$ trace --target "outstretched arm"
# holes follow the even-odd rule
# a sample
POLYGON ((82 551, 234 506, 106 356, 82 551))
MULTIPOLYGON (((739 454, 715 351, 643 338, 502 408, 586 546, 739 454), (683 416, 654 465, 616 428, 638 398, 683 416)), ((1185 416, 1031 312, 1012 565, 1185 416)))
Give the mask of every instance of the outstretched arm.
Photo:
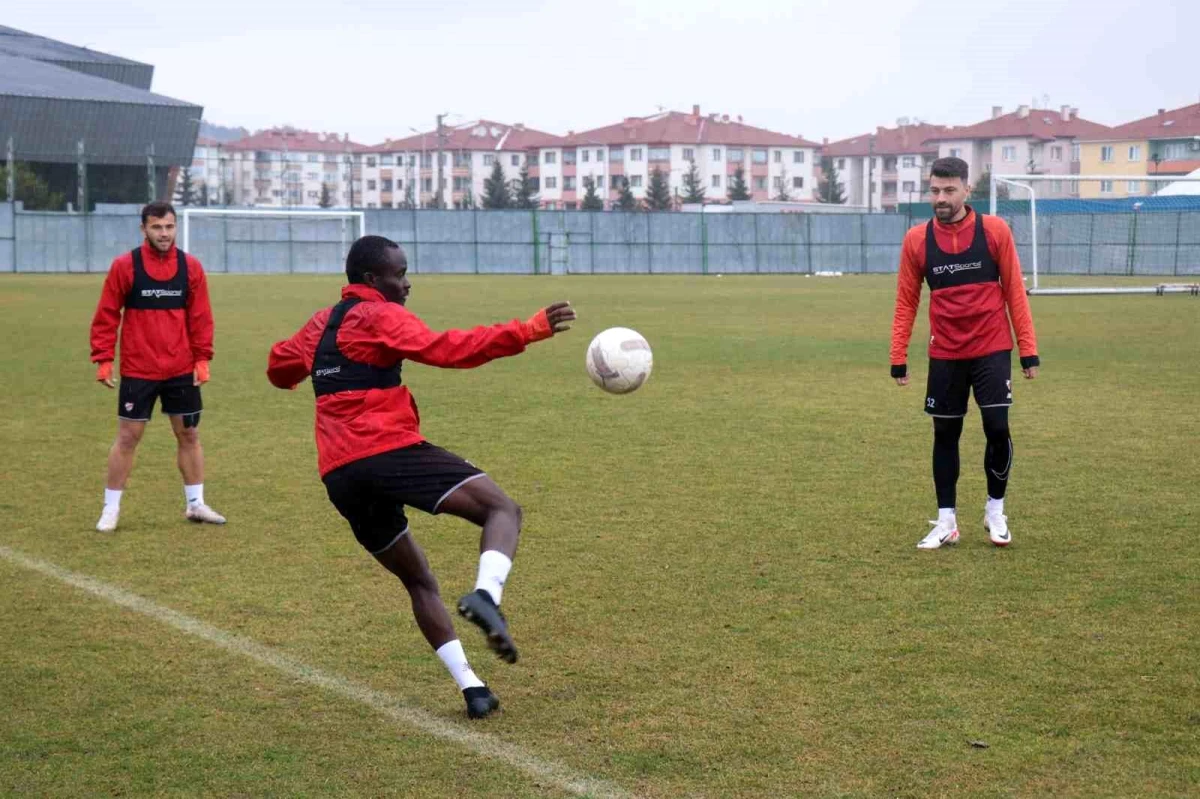
POLYGON ((922 268, 918 261, 919 253, 912 243, 912 235, 907 235, 903 243, 898 273, 896 301, 892 329, 890 357, 891 375, 900 386, 908 385, 909 379, 907 372, 907 351, 920 300, 922 276, 922 268))

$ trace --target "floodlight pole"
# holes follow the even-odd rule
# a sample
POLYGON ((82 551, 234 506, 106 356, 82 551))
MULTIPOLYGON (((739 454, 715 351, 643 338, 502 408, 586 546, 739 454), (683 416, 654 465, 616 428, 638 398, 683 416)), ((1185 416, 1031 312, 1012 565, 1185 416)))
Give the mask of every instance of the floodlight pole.
POLYGON ((11 203, 15 202, 15 168, 14 145, 14 138, 10 135, 7 140, 6 157, 6 200, 11 203))
POLYGON ((87 188, 86 181, 85 142, 81 138, 77 143, 77 201, 78 211, 82 213, 86 213, 87 188))
POLYGON ((156 185, 155 164, 154 160, 155 146, 153 142, 150 142, 147 157, 148 203, 155 203, 157 190, 156 185))

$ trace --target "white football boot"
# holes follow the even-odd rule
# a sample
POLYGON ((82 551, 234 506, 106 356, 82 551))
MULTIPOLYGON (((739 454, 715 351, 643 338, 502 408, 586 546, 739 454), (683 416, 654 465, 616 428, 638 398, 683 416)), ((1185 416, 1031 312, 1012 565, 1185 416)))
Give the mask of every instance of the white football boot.
POLYGON ((95 528, 98 532, 113 532, 117 529, 119 518, 120 510, 119 506, 113 505, 105 505, 95 528))
POLYGON ((934 550, 946 544, 956 544, 959 539, 959 531, 955 520, 946 521, 930 520, 930 524, 934 525, 933 529, 916 545, 918 549, 934 550))
POLYGON ((185 518, 196 523, 207 523, 211 524, 222 525, 226 523, 226 518, 215 511, 209 505, 202 503, 199 503, 188 506, 185 512, 185 518))
POLYGON ((984 528, 988 531, 990 540, 996 547, 1005 547, 1011 543, 1011 535, 1007 523, 1007 518, 1004 514, 998 513, 985 513, 984 520, 984 528))

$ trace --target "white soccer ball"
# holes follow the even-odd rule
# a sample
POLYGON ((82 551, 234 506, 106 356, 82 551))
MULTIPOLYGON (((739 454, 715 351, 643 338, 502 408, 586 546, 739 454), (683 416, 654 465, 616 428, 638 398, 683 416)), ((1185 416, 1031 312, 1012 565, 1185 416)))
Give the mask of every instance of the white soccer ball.
POLYGON ((603 331, 595 336, 588 347, 585 363, 588 374, 594 383, 608 393, 623 394, 636 390, 649 378, 653 365, 653 357, 651 349, 646 339, 634 330, 621 327, 615 327, 603 331))

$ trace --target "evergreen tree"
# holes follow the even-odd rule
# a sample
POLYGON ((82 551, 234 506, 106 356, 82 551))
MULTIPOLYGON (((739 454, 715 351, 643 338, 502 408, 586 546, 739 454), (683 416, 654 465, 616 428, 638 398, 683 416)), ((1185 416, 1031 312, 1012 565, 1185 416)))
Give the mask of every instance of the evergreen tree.
POLYGON ((739 165, 736 169, 734 174, 729 181, 727 191, 727 196, 730 201, 743 201, 752 199, 745 180, 744 168, 739 165))
POLYGON ((483 209, 504 209, 513 206, 513 200, 509 184, 506 180, 500 161, 495 160, 490 176, 484 179, 484 194, 481 201, 483 209))
POLYGON ((5 196, 8 175, 6 166, 0 161, 0 200, 9 201, 21 201, 27 210, 62 210, 65 206, 65 200, 62 193, 51 191, 48 183, 26 164, 16 163, 14 169, 14 197, 5 196))
POLYGON ((529 176, 527 164, 521 168, 518 179, 514 183, 513 189, 514 199, 514 207, 521 209, 533 209, 538 207, 538 201, 537 190, 534 186, 533 178, 529 176))
POLYGON ((413 209, 416 207, 415 188, 415 179, 410 179, 407 183, 404 196, 403 207, 406 209, 413 209))
POLYGON ((673 203, 666 174, 656 167, 652 172, 646 194, 645 202, 648 210, 655 211, 671 210, 673 203))
MULTIPOLYGON (((990 169, 985 169, 978 180, 974 184, 968 199, 971 201, 990 201, 990 190, 991 178, 990 169)), ((1001 183, 997 185, 997 200, 1005 200, 1009 199, 1009 189, 1007 185, 1001 183)))
POLYGON ((832 157, 827 156, 822 159, 822 178, 819 184, 817 198, 819 202, 831 204, 842 204, 846 202, 835 161, 832 157))
POLYGON ((602 199, 597 192, 595 182, 591 177, 585 177, 584 182, 586 191, 581 206, 581 210, 589 210, 594 211, 599 210, 603 210, 604 204, 602 199))
POLYGON ((196 199, 195 188, 191 174, 190 167, 184 167, 181 172, 179 185, 176 194, 176 202, 182 206, 190 206, 195 204, 196 199))
POLYGON ((198 197, 197 204, 201 206, 208 206, 210 201, 208 187, 206 183, 201 183, 199 192, 198 193, 198 197))
POLYGON ((778 179, 778 191, 776 195, 773 199, 777 201, 781 201, 786 202, 791 200, 788 183, 789 180, 786 169, 783 169, 778 179))
POLYGON ((227 206, 234 205, 234 195, 232 190, 225 189, 223 193, 223 201, 222 205, 227 206))
POLYGON ((620 185, 618 197, 617 206, 620 210, 629 212, 639 210, 639 202, 632 192, 628 178, 623 177, 620 185))
POLYGON ((328 183, 323 183, 321 189, 320 197, 318 204, 320 208, 331 208, 333 205, 333 198, 328 183))
POLYGON ((705 199, 705 194, 706 190, 701 178, 696 162, 692 161, 688 170, 683 177, 684 196, 683 201, 686 203, 703 203, 705 199))

